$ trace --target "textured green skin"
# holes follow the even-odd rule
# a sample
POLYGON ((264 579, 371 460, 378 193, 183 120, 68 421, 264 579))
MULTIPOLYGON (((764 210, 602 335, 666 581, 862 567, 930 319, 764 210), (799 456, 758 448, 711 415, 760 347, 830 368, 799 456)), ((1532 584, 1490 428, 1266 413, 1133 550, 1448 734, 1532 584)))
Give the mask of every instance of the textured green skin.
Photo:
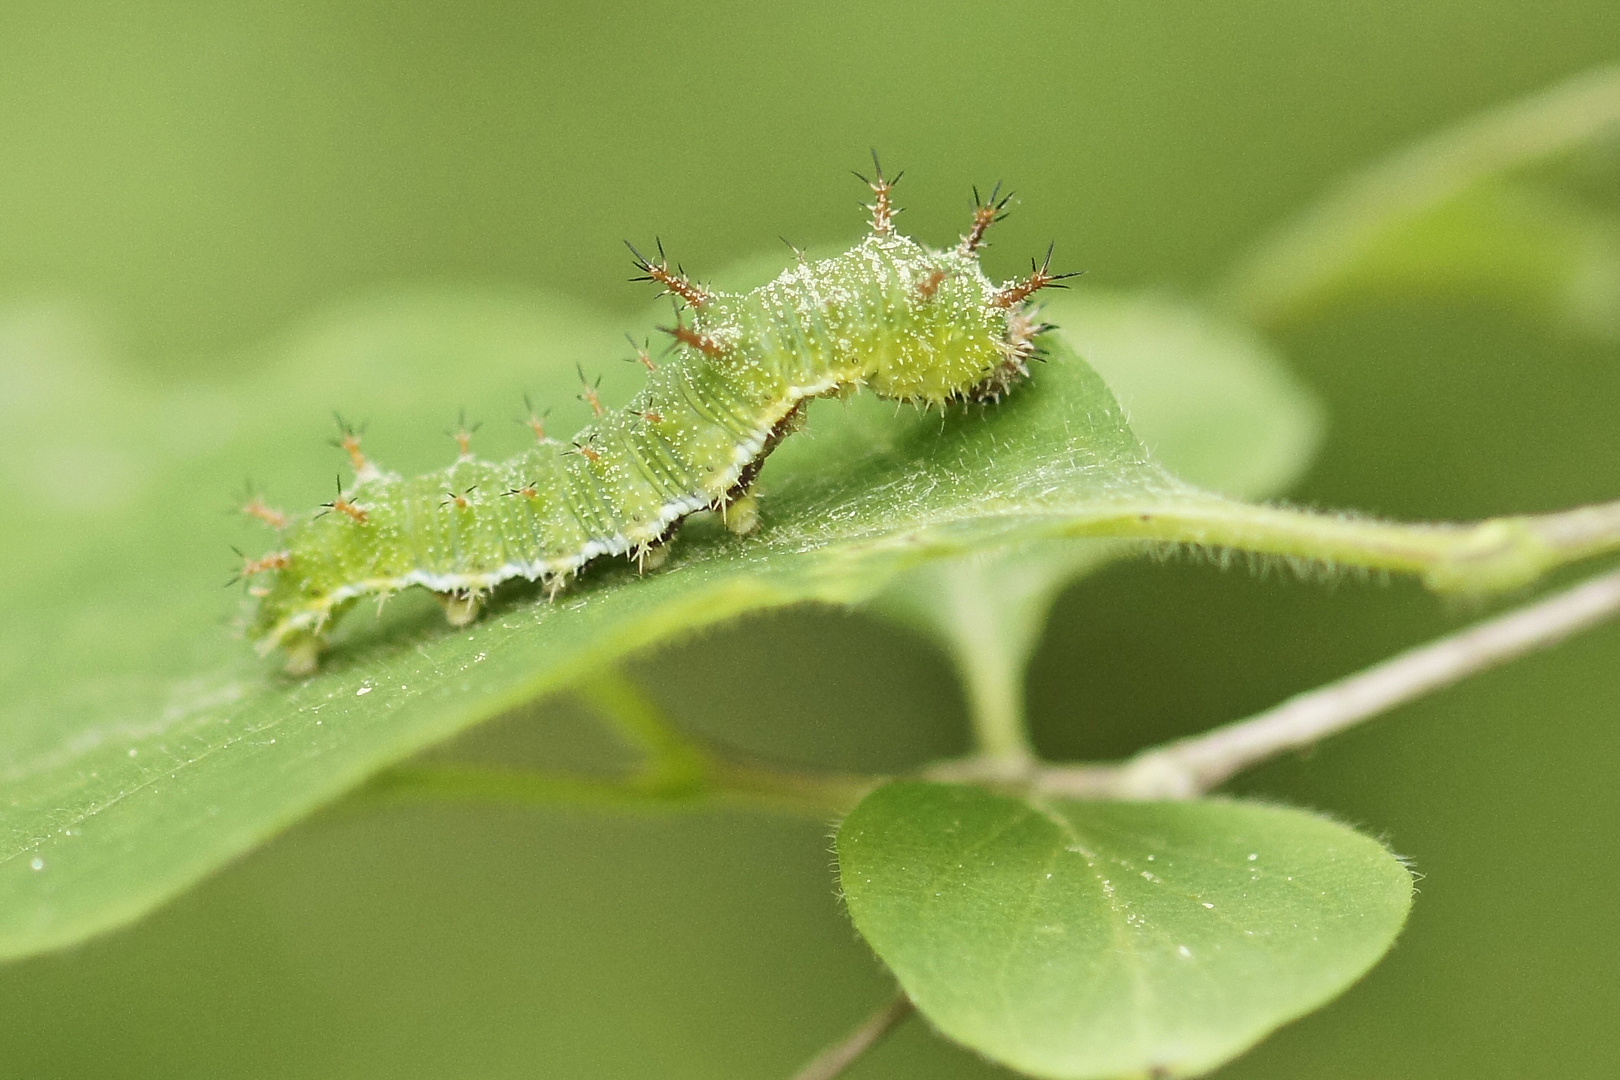
POLYGON ((438 593, 476 598, 505 581, 518 577, 556 587, 601 555, 643 555, 686 515, 739 497, 777 426, 807 399, 864 387, 884 397, 930 405, 957 399, 988 385, 993 391, 1023 369, 1016 347, 1029 336, 1022 305, 1000 306, 974 255, 956 248, 936 252, 894 233, 880 233, 831 259, 800 263, 765 285, 744 294, 716 293, 689 314, 693 328, 720 347, 718 356, 681 343, 625 410, 608 413, 567 444, 548 441, 502 463, 463 458, 444 470, 409 479, 386 473, 363 479, 346 497, 367 514, 363 522, 336 511, 297 522, 286 533, 287 564, 268 583, 249 633, 266 651, 279 645, 311 662, 335 619, 359 598, 421 585, 438 593), (465 508, 448 501, 446 492, 469 492, 465 508))

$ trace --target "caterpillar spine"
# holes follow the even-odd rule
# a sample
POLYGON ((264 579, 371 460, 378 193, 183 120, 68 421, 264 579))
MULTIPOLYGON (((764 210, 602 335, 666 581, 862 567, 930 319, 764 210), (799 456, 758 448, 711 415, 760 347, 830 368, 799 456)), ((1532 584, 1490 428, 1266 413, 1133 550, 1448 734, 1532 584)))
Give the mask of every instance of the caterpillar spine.
POLYGON ((988 227, 1003 216, 1010 196, 977 197, 972 227, 954 247, 931 250, 894 230, 893 180, 878 171, 868 183, 874 194, 871 233, 848 251, 827 260, 800 260, 772 282, 742 294, 700 287, 668 263, 660 244, 656 260, 632 251, 641 276, 677 299, 671 356, 660 363, 637 347, 647 382, 624 409, 608 410, 589 382, 581 395, 596 419, 566 444, 553 439, 531 407, 535 446, 503 462, 474 457, 466 424, 455 434, 461 453, 449 468, 410 479, 381 469, 361 451, 359 431, 340 420, 339 446, 350 456, 356 479, 312 516, 290 521, 256 500, 246 509, 260 520, 285 525, 277 552, 245 564, 258 605, 248 632, 263 652, 284 649, 290 674, 312 673, 334 623, 358 600, 420 585, 438 596, 452 625, 471 623, 491 589, 514 578, 539 581, 552 596, 594 559, 627 555, 645 570, 661 565, 680 521, 698 510, 719 509, 730 529, 747 533, 758 525, 757 503, 748 491, 771 449, 800 426, 809 399, 866 389, 886 398, 932 406, 959 400, 996 400, 1025 375, 1045 329, 1028 306, 1031 296, 1069 276, 1050 273, 1050 254, 1024 278, 996 285, 985 276, 977 260, 988 227))

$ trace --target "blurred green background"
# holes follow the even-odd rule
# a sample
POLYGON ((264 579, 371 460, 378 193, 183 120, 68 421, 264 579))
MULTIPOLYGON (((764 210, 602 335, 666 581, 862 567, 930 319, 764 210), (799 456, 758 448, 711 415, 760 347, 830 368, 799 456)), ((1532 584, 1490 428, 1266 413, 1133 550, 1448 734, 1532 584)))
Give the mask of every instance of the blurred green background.
MULTIPOLYGON (((255 343, 322 309, 404 283, 551 288, 627 315, 645 307, 618 241, 662 235, 674 256, 701 273, 790 241, 839 242, 863 227, 851 178, 871 145, 907 172, 904 227, 922 239, 945 240, 965 221, 968 184, 1008 180, 1022 195, 987 262, 1004 275, 1055 237, 1062 261, 1101 285, 1202 289, 1247 245, 1349 168, 1449 122, 1620 55, 1613 0, 1316 3, 651 5, 7 3, 0 7, 0 309, 69 308, 94 325, 133 377, 160 384, 220 376, 255 343)), ((720 812, 666 817, 443 807, 328 818, 300 828, 134 928, 72 951, 0 968, 0 1075, 24 1077, 780 1077, 876 1004, 886 983, 837 906, 825 828, 794 819, 720 812)), ((1385 837, 1425 875, 1411 927, 1386 962, 1340 1002, 1275 1036, 1221 1077, 1598 1077, 1619 1073, 1615 831, 1620 822, 1620 629, 1611 627, 1244 779, 1242 790, 1324 809, 1385 837)), ((1486 305, 1415 303, 1345 309, 1280 343, 1330 411, 1328 443, 1292 499, 1425 519, 1547 509, 1620 494, 1620 347, 1566 337, 1486 305)), ((1054 754, 1111 756, 1256 709, 1468 619, 1407 584, 1316 586, 1187 564, 1118 566, 1066 594, 1030 679, 1041 744, 1054 754)), ((962 748, 965 723, 950 670, 924 643, 854 614, 798 612, 754 620, 644 661, 636 673, 689 726, 730 744, 795 762, 890 769, 962 748)), ((929 1078, 997 1073, 911 1024, 849 1075, 929 1078)), ((511 718, 471 737, 466 752, 542 748, 569 716, 566 705, 511 718)))

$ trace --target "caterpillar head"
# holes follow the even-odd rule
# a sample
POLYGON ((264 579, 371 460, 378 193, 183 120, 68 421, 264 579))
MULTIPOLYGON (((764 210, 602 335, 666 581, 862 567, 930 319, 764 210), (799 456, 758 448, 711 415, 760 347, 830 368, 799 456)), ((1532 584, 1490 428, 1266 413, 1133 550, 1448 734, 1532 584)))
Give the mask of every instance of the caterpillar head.
POLYGON ((826 386, 864 387, 883 397, 937 406, 953 400, 994 400, 1027 373, 1028 361, 1038 354, 1036 339, 1046 329, 1030 306, 1031 297, 1071 276, 1050 271, 1051 248, 1026 277, 997 285, 986 277, 978 261, 988 227, 1002 218, 1011 195, 1001 196, 999 185, 986 201, 975 192, 975 213, 969 230, 949 249, 932 249, 898 233, 892 194, 898 178, 887 179, 879 168, 869 184, 874 192, 871 235, 833 259, 804 260, 772 282, 746 294, 723 293, 698 286, 669 264, 660 245, 657 261, 636 257, 644 279, 657 282, 685 305, 689 316, 667 330, 682 345, 732 367, 816 371, 826 386))
POLYGON ((903 173, 887 179, 874 150, 872 179, 856 174, 873 191, 871 238, 849 254, 858 265, 848 268, 858 274, 864 268, 885 284, 880 316, 893 326, 892 349, 878 349, 876 367, 865 384, 881 396, 938 405, 954 399, 996 400, 1028 372, 1028 361, 1039 354, 1035 339, 1050 327, 1037 319, 1027 303, 1034 294, 1077 274, 1053 274, 1050 270, 1052 247, 1039 264, 1032 260, 1030 277, 993 286, 977 261, 989 228, 1004 218, 1013 196, 998 183, 985 199, 973 188, 974 215, 969 229, 951 250, 933 251, 895 233, 892 194, 903 173))

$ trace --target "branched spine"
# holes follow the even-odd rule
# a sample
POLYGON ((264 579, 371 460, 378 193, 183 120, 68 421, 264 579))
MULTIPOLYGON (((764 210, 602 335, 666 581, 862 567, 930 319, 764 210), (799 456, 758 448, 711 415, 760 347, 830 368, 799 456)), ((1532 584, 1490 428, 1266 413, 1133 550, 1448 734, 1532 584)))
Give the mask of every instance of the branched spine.
POLYGON ((642 275, 630 280, 656 282, 664 287, 665 295, 676 295, 693 308, 701 308, 711 300, 711 294, 686 277, 683 269, 678 266, 672 271, 660 239, 655 239, 659 256, 656 262, 642 255, 629 241, 624 241, 633 255, 634 264, 642 275))

